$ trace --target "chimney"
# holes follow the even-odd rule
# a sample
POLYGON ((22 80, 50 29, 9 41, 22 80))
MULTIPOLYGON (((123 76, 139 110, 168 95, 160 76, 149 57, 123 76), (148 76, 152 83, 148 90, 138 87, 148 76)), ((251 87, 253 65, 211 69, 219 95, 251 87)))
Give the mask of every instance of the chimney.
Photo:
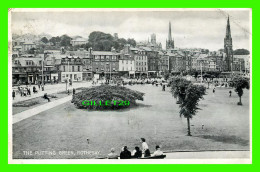
POLYGON ((116 51, 114 47, 111 47, 111 52, 114 52, 115 54, 116 51))
POLYGON ((92 48, 91 46, 88 50, 91 55, 92 52, 92 48))
POLYGON ((124 47, 124 54, 130 54, 130 45, 128 44, 127 43, 124 47))

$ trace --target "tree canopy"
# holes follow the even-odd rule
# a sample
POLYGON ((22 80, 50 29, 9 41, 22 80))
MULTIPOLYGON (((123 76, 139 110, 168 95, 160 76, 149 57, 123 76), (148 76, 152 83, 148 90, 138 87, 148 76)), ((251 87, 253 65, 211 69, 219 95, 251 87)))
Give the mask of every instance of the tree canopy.
POLYGON ((234 50, 233 54, 236 55, 248 55, 251 53, 246 49, 237 49, 235 50, 234 50))
POLYGON ((45 37, 44 37, 40 39, 42 40, 41 41, 46 44, 47 43, 50 41, 45 37))
POLYGON ((95 31, 91 33, 90 33, 89 37, 89 41, 88 46, 90 46, 96 51, 110 51, 113 46, 116 50, 122 50, 125 44, 129 44, 133 46, 136 46, 136 42, 134 39, 130 39, 130 38, 126 40, 127 39, 121 38, 117 39, 112 36, 111 34, 105 33, 99 31, 95 31))
POLYGON ((198 107, 198 103, 203 97, 206 93, 206 89, 204 86, 198 85, 189 84, 186 90, 185 89, 185 94, 184 99, 180 105, 181 110, 180 111, 180 115, 185 117, 186 118, 192 118, 192 116, 196 114, 199 109, 198 107))
POLYGON ((72 38, 65 34, 66 35, 62 35, 61 38, 60 45, 63 46, 67 47, 71 45, 70 42, 72 39, 72 38))
POLYGON ((53 45, 57 45, 57 43, 60 43, 61 39, 58 35, 57 37, 53 37, 48 41, 51 42, 53 43, 53 45))
POLYGON ((249 89, 250 85, 249 80, 250 79, 239 76, 235 76, 230 83, 235 89, 235 91, 238 95, 240 99, 240 102, 239 100, 238 105, 242 105, 241 98, 243 94, 243 89, 249 89))

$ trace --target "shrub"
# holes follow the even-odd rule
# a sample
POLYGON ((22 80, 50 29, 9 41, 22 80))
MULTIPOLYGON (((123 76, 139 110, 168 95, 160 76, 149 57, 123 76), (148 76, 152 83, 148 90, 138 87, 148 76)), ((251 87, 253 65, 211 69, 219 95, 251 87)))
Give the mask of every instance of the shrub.
POLYGON ((127 108, 131 106, 135 106, 136 104, 136 100, 143 100, 144 93, 143 93, 136 91, 120 86, 100 85, 100 86, 82 89, 82 91, 75 94, 75 96, 74 94, 71 102, 78 108, 83 109, 92 109, 96 110, 109 109, 116 109, 127 108), (110 106, 104 106, 96 105, 98 106, 91 105, 87 106, 81 103, 86 100, 91 101, 95 101, 98 105, 100 101, 101 101, 103 105, 107 101, 129 101, 131 105, 127 106, 120 106, 117 102, 115 106, 112 102, 110 106))
POLYGON ((13 107, 29 107, 40 103, 38 101, 30 100, 28 101, 18 102, 13 104, 13 107))

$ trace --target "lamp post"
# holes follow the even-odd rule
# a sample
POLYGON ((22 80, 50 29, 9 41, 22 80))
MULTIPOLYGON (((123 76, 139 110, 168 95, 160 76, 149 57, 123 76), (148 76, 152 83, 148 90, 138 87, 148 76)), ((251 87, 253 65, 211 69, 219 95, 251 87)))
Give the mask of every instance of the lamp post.
POLYGON ((44 75, 43 74, 44 74, 43 69, 44 57, 46 55, 44 55, 42 60, 42 76, 41 81, 42 79, 42 85, 43 83, 43 79, 44 75))
POLYGON ((242 75, 241 62, 240 60, 240 75, 242 75))
POLYGON ((200 63, 201 73, 201 85, 202 83, 202 62, 200 63))
POLYGON ((110 65, 110 81, 111 79, 111 62, 109 63, 110 65))

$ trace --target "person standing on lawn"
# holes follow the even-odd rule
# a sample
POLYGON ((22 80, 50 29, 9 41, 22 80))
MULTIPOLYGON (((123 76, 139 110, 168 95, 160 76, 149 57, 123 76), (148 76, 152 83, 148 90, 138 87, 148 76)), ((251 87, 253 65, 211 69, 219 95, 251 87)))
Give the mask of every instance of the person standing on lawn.
POLYGON ((149 148, 147 143, 146 142, 145 138, 141 138, 142 146, 142 151, 144 155, 144 157, 148 157, 151 156, 149 148))
POLYGON ((37 87, 33 86, 33 92, 34 94, 38 91, 36 91, 36 88, 37 87))
POLYGON ((15 97, 15 91, 13 89, 12 95, 13 101, 15 97))

